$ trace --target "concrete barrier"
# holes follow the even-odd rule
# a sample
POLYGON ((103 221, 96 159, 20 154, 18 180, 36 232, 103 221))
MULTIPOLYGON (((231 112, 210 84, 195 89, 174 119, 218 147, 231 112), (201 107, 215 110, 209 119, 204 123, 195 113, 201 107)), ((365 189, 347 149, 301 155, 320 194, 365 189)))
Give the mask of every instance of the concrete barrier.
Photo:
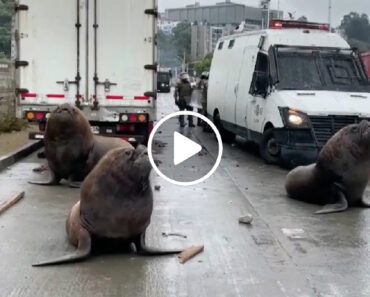
POLYGON ((15 85, 15 81, 14 68, 11 62, 7 60, 0 60, 0 116, 6 116, 4 115, 15 116, 16 114, 16 102, 15 85))

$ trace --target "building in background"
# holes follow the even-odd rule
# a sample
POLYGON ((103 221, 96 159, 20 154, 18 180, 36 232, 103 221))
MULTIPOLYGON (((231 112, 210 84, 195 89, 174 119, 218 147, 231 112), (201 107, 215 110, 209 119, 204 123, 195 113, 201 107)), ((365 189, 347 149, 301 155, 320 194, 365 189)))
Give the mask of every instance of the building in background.
MULTIPOLYGON (((197 3, 193 5, 189 5, 183 8, 179 8, 167 9, 165 12, 166 19, 170 21, 206 23, 212 26, 238 25, 244 21, 250 25, 262 26, 263 18, 263 8, 247 6, 243 4, 234 3, 229 0, 214 5, 210 6, 201 6, 197 3)), ((270 19, 277 19, 283 17, 283 11, 270 10, 270 19)))
MULTIPOLYGON (((199 2, 182 8, 167 9, 162 17, 170 22, 188 22, 192 23, 191 42, 191 55, 193 60, 199 60, 208 54, 213 52, 219 38, 232 34, 237 26, 243 23, 243 30, 257 30, 262 28, 266 23, 266 14, 263 7, 252 7, 241 4, 231 2, 230 0, 210 6, 200 6, 199 2)), ((283 11, 270 10, 270 19, 276 19, 283 18, 283 11)))

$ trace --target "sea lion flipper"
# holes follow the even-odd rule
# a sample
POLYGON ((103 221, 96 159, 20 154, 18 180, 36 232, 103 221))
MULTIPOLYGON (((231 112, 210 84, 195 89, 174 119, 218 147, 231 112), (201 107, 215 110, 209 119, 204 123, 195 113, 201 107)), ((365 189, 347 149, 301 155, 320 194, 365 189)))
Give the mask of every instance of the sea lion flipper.
POLYGON ((90 255, 91 249, 91 236, 87 230, 81 227, 79 234, 79 237, 78 248, 76 252, 72 254, 53 260, 39 263, 31 265, 34 267, 40 267, 53 265, 57 265, 76 262, 81 261, 85 259, 90 255))
POLYGON ((359 202, 358 206, 364 208, 370 208, 370 202, 363 199, 362 198, 359 202))
POLYGON ((348 207, 348 203, 346 199, 344 194, 340 191, 338 191, 338 200, 336 203, 330 204, 325 205, 321 210, 315 212, 315 214, 325 214, 332 213, 341 212, 347 209, 348 207))
POLYGON ((51 173, 50 179, 46 181, 29 181, 30 184, 46 186, 53 185, 58 185, 61 179, 61 178, 57 176, 54 172, 50 170, 50 175, 51 173))
POLYGON ((71 179, 69 180, 69 184, 68 184, 70 188, 81 188, 81 184, 83 183, 74 181, 71 179))
POLYGON ((147 247, 145 243, 145 231, 138 239, 134 241, 137 251, 137 253, 141 255, 152 256, 169 255, 174 254, 178 254, 182 252, 184 250, 167 250, 155 248, 147 247))

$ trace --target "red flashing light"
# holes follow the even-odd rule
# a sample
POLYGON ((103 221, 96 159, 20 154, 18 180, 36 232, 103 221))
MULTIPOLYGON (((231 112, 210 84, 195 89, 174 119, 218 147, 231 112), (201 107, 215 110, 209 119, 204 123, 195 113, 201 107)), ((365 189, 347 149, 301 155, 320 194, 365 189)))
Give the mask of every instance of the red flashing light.
POLYGON ((281 29, 285 28, 296 29, 308 29, 325 31, 329 31, 329 25, 325 24, 307 22, 303 22, 291 20, 272 20, 270 24, 270 28, 273 29, 281 29))
POLYGON ((150 98, 151 97, 145 96, 134 96, 134 100, 149 100, 150 98))
POLYGON ((283 24, 279 21, 272 21, 270 27, 273 28, 282 28, 283 26, 283 24))
POLYGON ((121 100, 125 97, 124 96, 116 95, 108 95, 107 94, 106 99, 111 100, 121 100))
POLYGON ((39 112, 37 112, 35 116, 36 120, 42 120, 44 116, 43 113, 39 112))

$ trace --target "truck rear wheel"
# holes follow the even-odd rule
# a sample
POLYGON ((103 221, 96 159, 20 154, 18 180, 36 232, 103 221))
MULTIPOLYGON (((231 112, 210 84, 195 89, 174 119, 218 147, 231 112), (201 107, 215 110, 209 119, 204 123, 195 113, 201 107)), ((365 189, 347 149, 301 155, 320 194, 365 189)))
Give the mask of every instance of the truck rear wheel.
POLYGON ((219 113, 217 113, 214 117, 214 123, 216 127, 219 131, 223 142, 227 143, 231 143, 235 141, 235 139, 236 135, 233 133, 224 129, 222 126, 221 119, 219 113))
POLYGON ((279 146, 275 138, 274 137, 273 128, 271 128, 266 130, 263 134, 261 142, 259 146, 260 155, 264 160, 267 164, 278 164, 280 161, 280 157, 281 151, 279 146))

